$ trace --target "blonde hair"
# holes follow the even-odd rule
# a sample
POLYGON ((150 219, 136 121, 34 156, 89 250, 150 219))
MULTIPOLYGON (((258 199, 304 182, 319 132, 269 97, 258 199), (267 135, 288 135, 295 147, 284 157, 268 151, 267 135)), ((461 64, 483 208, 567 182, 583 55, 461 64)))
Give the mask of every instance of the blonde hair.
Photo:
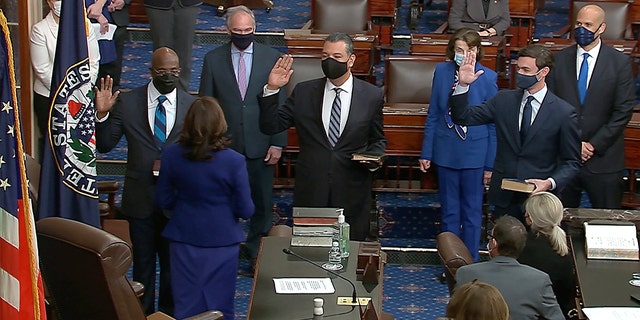
POLYGON ((451 298, 447 307, 446 316, 456 320, 509 320, 510 318, 508 307, 503 297, 497 288, 487 283, 481 282, 476 280, 463 285, 456 289, 451 298))
POLYGON ((550 242, 553 248, 560 256, 564 256, 568 254, 568 249, 565 231, 559 226, 563 216, 563 206, 560 200, 554 194, 547 192, 541 192, 533 194, 526 200, 524 205, 525 211, 531 220, 532 224, 532 229, 546 235, 550 242))

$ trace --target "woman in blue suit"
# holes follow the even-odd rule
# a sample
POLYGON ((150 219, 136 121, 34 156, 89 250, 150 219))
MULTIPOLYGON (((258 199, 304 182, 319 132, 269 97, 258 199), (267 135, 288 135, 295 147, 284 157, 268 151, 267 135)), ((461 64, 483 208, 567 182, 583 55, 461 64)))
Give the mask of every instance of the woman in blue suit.
POLYGON ((222 311, 225 319, 234 319, 234 300, 239 254, 239 245, 245 237, 238 220, 250 218, 254 211, 254 205, 251 199, 247 170, 244 156, 228 148, 230 141, 224 136, 227 126, 222 109, 214 98, 202 97, 195 100, 186 115, 179 143, 166 147, 161 155, 161 168, 156 187, 156 202, 162 209, 173 210, 172 216, 161 235, 171 240, 170 249, 171 279, 175 306, 175 318, 180 319, 213 309, 222 311))
MULTIPOLYGON (((464 127, 454 124, 449 113, 449 98, 457 78, 458 68, 467 52, 475 50, 477 57, 482 57, 481 38, 474 29, 464 28, 454 33, 448 42, 447 55, 450 61, 438 64, 434 74, 432 92, 425 129, 421 155, 419 161, 421 171, 426 172, 434 162, 437 166, 439 197, 441 203, 442 223, 442 231, 449 231, 459 236, 466 245, 473 257, 477 262, 481 230, 482 209, 484 186, 490 179, 496 148, 496 138, 494 124, 464 127)), ((471 85, 468 93, 470 105, 480 104, 497 93, 497 73, 476 62, 476 71, 483 70, 482 76, 471 85)))

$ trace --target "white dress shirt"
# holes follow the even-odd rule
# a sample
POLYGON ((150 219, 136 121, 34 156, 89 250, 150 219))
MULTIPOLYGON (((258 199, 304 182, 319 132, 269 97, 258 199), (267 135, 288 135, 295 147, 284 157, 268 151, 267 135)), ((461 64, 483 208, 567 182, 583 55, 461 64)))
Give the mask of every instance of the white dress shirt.
MULTIPOLYGON (((339 88, 341 89, 340 94, 341 107, 340 126, 340 134, 342 134, 347 122, 350 109, 351 101, 353 90, 353 76, 351 73, 348 79, 339 88)), ((327 79, 324 90, 322 109, 322 119, 327 138, 329 134, 329 126, 333 102, 336 96, 335 90, 332 90, 337 87, 328 79, 327 79)))
POLYGON ((578 80, 583 59, 583 54, 588 52, 589 56, 587 60, 588 65, 587 84, 587 88, 588 88, 591 77, 592 76, 596 61, 599 54, 602 42, 599 38, 597 45, 589 51, 585 51, 581 46, 577 45, 576 68, 576 80, 578 80))
MULTIPOLYGON (((167 99, 163 104, 165 109, 166 117, 166 136, 168 137, 175 123, 176 116, 177 100, 177 89, 175 89, 169 93, 163 95, 167 97, 167 99)), ((154 130, 155 114, 158 103, 158 97, 161 95, 155 87, 151 81, 148 86, 147 93, 148 113, 148 117, 149 127, 152 133, 154 130)))

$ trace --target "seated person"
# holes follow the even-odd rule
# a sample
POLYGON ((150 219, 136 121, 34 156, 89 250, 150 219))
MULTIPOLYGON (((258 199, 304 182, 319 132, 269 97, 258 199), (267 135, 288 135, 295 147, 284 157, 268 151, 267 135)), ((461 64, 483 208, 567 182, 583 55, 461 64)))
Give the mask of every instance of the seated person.
POLYGON ((478 31, 479 35, 483 37, 499 35, 503 35, 510 25, 510 21, 509 4, 508 0, 453 0, 448 17, 449 31, 453 32, 464 27, 473 29, 478 31))
POLYGON ((458 288, 452 296, 447 307, 446 315, 448 319, 463 320, 509 320, 509 309, 504 299, 499 291, 493 286, 489 284, 475 280, 471 282, 463 285, 458 288))
POLYGON ((511 319, 523 320, 532 319, 565 320, 565 319, 555 297, 549 276, 545 273, 537 269, 519 263, 516 259, 522 251, 526 243, 527 233, 523 224, 517 219, 506 214, 497 220, 491 233, 487 248, 491 257, 490 261, 463 266, 456 272, 456 291, 463 285, 477 279, 495 286, 503 296, 508 306, 511 319))
POLYGON ((575 288, 575 282, 573 272, 573 263, 572 258, 569 254, 566 235, 560 225, 563 215, 563 206, 561 202, 553 193, 542 192, 531 195, 524 203, 526 223, 531 227, 524 249, 517 260, 521 263, 533 267, 548 274, 552 283, 553 290, 564 315, 568 319, 567 312, 574 308, 575 288))

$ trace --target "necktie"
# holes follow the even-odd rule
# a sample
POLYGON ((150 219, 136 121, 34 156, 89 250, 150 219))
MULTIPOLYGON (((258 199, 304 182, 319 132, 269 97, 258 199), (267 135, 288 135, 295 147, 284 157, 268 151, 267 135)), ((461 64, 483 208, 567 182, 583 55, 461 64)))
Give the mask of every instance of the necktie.
POLYGON ((526 102, 524 106, 522 120, 520 130, 520 134, 521 142, 524 143, 525 138, 529 129, 531 125, 532 113, 532 107, 531 103, 534 98, 533 96, 528 96, 526 102))
POLYGON ((246 67, 244 59, 244 52, 240 51, 240 55, 238 63, 238 85, 241 96, 244 101, 247 87, 246 71, 246 67))
POLYGON ((583 56, 583 60, 580 69, 578 79, 578 90, 581 104, 584 103, 585 95, 586 97, 588 74, 588 60, 589 54, 584 52, 583 56))
POLYGON ((165 108, 163 104, 167 99, 167 97, 161 94, 158 98, 158 103, 156 108, 154 124, 154 139, 156 143, 157 149, 161 150, 166 140, 166 113, 165 108))
POLYGON ((332 105, 330 117, 329 128, 329 141, 332 147, 334 147, 340 135, 340 129, 341 107, 341 102, 339 94, 343 90, 340 88, 334 88, 336 95, 332 105))

